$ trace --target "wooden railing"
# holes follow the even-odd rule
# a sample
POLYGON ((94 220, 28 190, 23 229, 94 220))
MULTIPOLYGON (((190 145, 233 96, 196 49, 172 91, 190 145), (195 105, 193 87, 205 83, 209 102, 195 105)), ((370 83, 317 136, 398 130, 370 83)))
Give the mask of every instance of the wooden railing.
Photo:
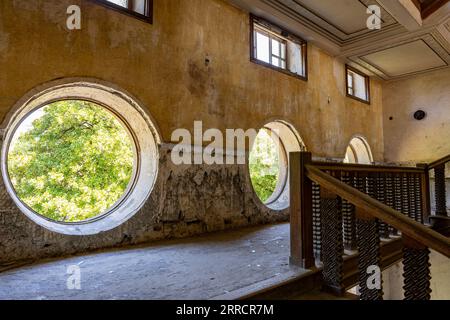
POLYGON ((351 165, 313 162, 310 153, 290 153, 291 221, 291 262, 307 268, 313 268, 320 263, 323 269, 323 280, 327 288, 339 293, 344 293, 343 280, 344 252, 347 250, 358 253, 359 284, 361 299, 368 300, 382 299, 383 293, 382 288, 373 289, 368 287, 370 268, 380 266, 381 262, 380 250, 381 240, 386 241, 402 238, 404 245, 403 253, 405 292, 406 299, 431 299, 429 258, 431 248, 450 258, 450 240, 444 236, 424 225, 431 213, 430 207, 428 166, 402 167, 351 165))

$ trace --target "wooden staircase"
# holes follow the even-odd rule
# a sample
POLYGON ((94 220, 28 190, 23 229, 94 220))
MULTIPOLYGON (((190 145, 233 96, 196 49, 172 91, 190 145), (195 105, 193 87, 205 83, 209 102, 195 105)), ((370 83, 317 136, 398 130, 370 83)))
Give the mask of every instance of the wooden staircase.
MULTIPOLYGON (((226 300, 232 299, 243 300, 322 300, 349 300, 354 300, 355 297, 345 292, 340 295, 327 291, 324 285, 322 274, 323 267, 318 261, 318 266, 310 269, 308 273, 303 273, 296 275, 283 276, 281 280, 274 279, 265 283, 261 283, 252 288, 246 288, 235 294, 220 297, 226 300)), ((399 238, 388 240, 383 239, 381 246, 381 268, 383 271, 402 260, 403 252, 403 241, 399 238)), ((345 250, 343 261, 343 287, 348 290, 358 285, 358 262, 359 256, 357 251, 350 252, 345 250)))
POLYGON ((427 300, 431 299, 430 278, 430 248, 450 258, 450 241, 448 237, 449 223, 445 205, 445 164, 450 161, 450 156, 430 164, 411 167, 354 165, 314 162, 310 153, 290 153, 291 221, 291 263, 312 271, 307 274, 279 285, 266 288, 244 298, 249 299, 291 299, 336 297, 349 298, 347 290, 358 285, 361 300, 381 300, 383 296, 383 286, 372 288, 371 268, 376 267, 383 270, 401 261, 404 265, 404 286, 406 300, 427 300), (436 213, 431 215, 429 175, 430 170, 435 170, 436 182, 436 213))

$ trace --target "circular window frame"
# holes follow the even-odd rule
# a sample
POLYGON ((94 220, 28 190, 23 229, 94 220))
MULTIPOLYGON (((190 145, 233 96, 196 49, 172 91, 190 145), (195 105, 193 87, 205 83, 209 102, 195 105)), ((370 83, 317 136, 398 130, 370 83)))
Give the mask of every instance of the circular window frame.
POLYGON ((260 205, 271 210, 280 212, 288 209, 290 205, 289 168, 289 152, 297 152, 306 151, 306 147, 300 135, 293 125, 283 120, 272 120, 265 123, 258 132, 263 129, 268 130, 273 134, 276 134, 279 140, 281 152, 280 163, 282 164, 276 189, 266 202, 263 202, 256 193, 251 177, 250 164, 250 155, 253 149, 253 145, 250 146, 247 159, 247 176, 255 201, 260 205))
MULTIPOLYGON (((263 127, 262 129, 268 131, 271 135, 275 135, 279 142, 279 157, 280 167, 277 182, 277 184, 273 193, 263 204, 270 207, 272 205, 277 202, 282 195, 288 181, 288 167, 289 169, 288 156, 287 151, 281 138, 278 134, 271 129, 267 127, 263 127)), ((274 141, 275 145, 277 143, 274 141)))
POLYGON ((139 148, 136 138, 129 124, 116 112, 106 105, 96 101, 75 97, 68 97, 63 99, 56 99, 48 102, 31 110, 23 117, 19 120, 17 124, 12 128, 11 137, 6 143, 4 150, 5 158, 5 173, 9 181, 11 182, 11 178, 9 172, 9 153, 12 141, 15 137, 17 131, 26 119, 35 112, 53 103, 64 101, 80 101, 93 103, 95 105, 104 109, 116 119, 127 133, 133 146, 133 168, 131 177, 126 189, 124 191, 123 195, 116 201, 108 209, 94 217, 82 221, 72 222, 67 222, 54 220, 47 217, 36 211, 18 197, 16 189, 12 183, 10 183, 12 191, 24 206, 31 212, 50 222, 56 222, 60 224, 69 226, 74 225, 79 225, 91 223, 105 218, 119 208, 122 203, 130 196, 135 185, 136 185, 138 172, 140 167, 139 148))
POLYGON ((19 209, 32 221, 49 230, 61 234, 78 236, 93 235, 111 230, 123 224, 136 214, 146 203, 155 185, 158 174, 160 136, 151 118, 136 100, 122 90, 116 88, 112 85, 104 83, 87 81, 68 81, 68 83, 59 84, 51 83, 45 88, 37 88, 16 104, 16 106, 6 121, 1 158, 1 168, 3 180, 8 193, 19 209), (61 222, 50 219, 34 211, 18 197, 10 179, 8 168, 8 152, 16 132, 25 119, 33 112, 51 103, 65 100, 79 100, 92 102, 105 109, 117 118, 129 135, 133 146, 134 159, 132 176, 124 194, 116 203, 103 213, 88 220, 77 222, 61 222), (130 127, 132 122, 135 127, 130 127))

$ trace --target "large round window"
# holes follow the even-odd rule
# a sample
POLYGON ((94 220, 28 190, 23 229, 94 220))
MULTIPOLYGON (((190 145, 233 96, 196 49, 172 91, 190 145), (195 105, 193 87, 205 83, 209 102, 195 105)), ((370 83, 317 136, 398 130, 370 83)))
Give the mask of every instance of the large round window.
POLYGON ((130 183, 134 179, 135 144, 130 133, 116 116, 105 108, 93 102, 78 100, 67 100, 54 102, 31 112, 16 129, 10 144, 7 156, 8 173, 13 187, 19 199, 36 213, 51 220, 62 222, 81 222, 96 218, 108 213, 112 209, 126 196, 130 183))
POLYGON ((298 134, 292 126, 282 121, 274 121, 264 126, 259 132, 252 146, 249 157, 249 168, 250 178, 255 194, 263 204, 274 210, 283 210, 289 207, 289 153, 305 150, 304 146, 298 134))
POLYGON ((133 98, 123 92, 99 83, 78 81, 54 85, 25 97, 7 121, 6 131, 2 151, 2 173, 4 182, 8 192, 21 211, 38 224, 52 231, 70 235, 88 235, 95 234, 115 228, 129 219, 141 209, 147 200, 156 181, 158 164, 158 137, 156 129, 145 112, 133 98))
POLYGON ((259 131, 250 154, 249 164, 251 181, 256 194, 263 203, 269 204, 277 198, 279 192, 286 182, 286 172, 287 162, 286 152, 279 138, 274 131, 272 131, 268 128, 264 128, 259 131))

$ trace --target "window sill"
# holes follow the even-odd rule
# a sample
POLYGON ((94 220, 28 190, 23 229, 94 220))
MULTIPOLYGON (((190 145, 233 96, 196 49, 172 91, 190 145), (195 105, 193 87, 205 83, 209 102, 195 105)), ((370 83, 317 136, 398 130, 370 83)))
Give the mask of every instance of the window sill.
POLYGON ((291 72, 285 69, 280 68, 254 58, 251 58, 250 61, 254 63, 265 67, 279 72, 284 74, 304 81, 308 81, 308 75, 302 76, 291 72))
POLYGON ((365 100, 349 94, 347 93, 346 97, 347 95, 347 97, 355 100, 362 103, 369 105, 371 105, 371 101, 369 100, 365 100))
POLYGON ((91 2, 113 10, 119 12, 119 13, 127 15, 137 19, 150 24, 153 24, 153 1, 150 1, 149 5, 149 9, 150 13, 149 16, 142 14, 115 4, 105 0, 88 0, 91 2))

